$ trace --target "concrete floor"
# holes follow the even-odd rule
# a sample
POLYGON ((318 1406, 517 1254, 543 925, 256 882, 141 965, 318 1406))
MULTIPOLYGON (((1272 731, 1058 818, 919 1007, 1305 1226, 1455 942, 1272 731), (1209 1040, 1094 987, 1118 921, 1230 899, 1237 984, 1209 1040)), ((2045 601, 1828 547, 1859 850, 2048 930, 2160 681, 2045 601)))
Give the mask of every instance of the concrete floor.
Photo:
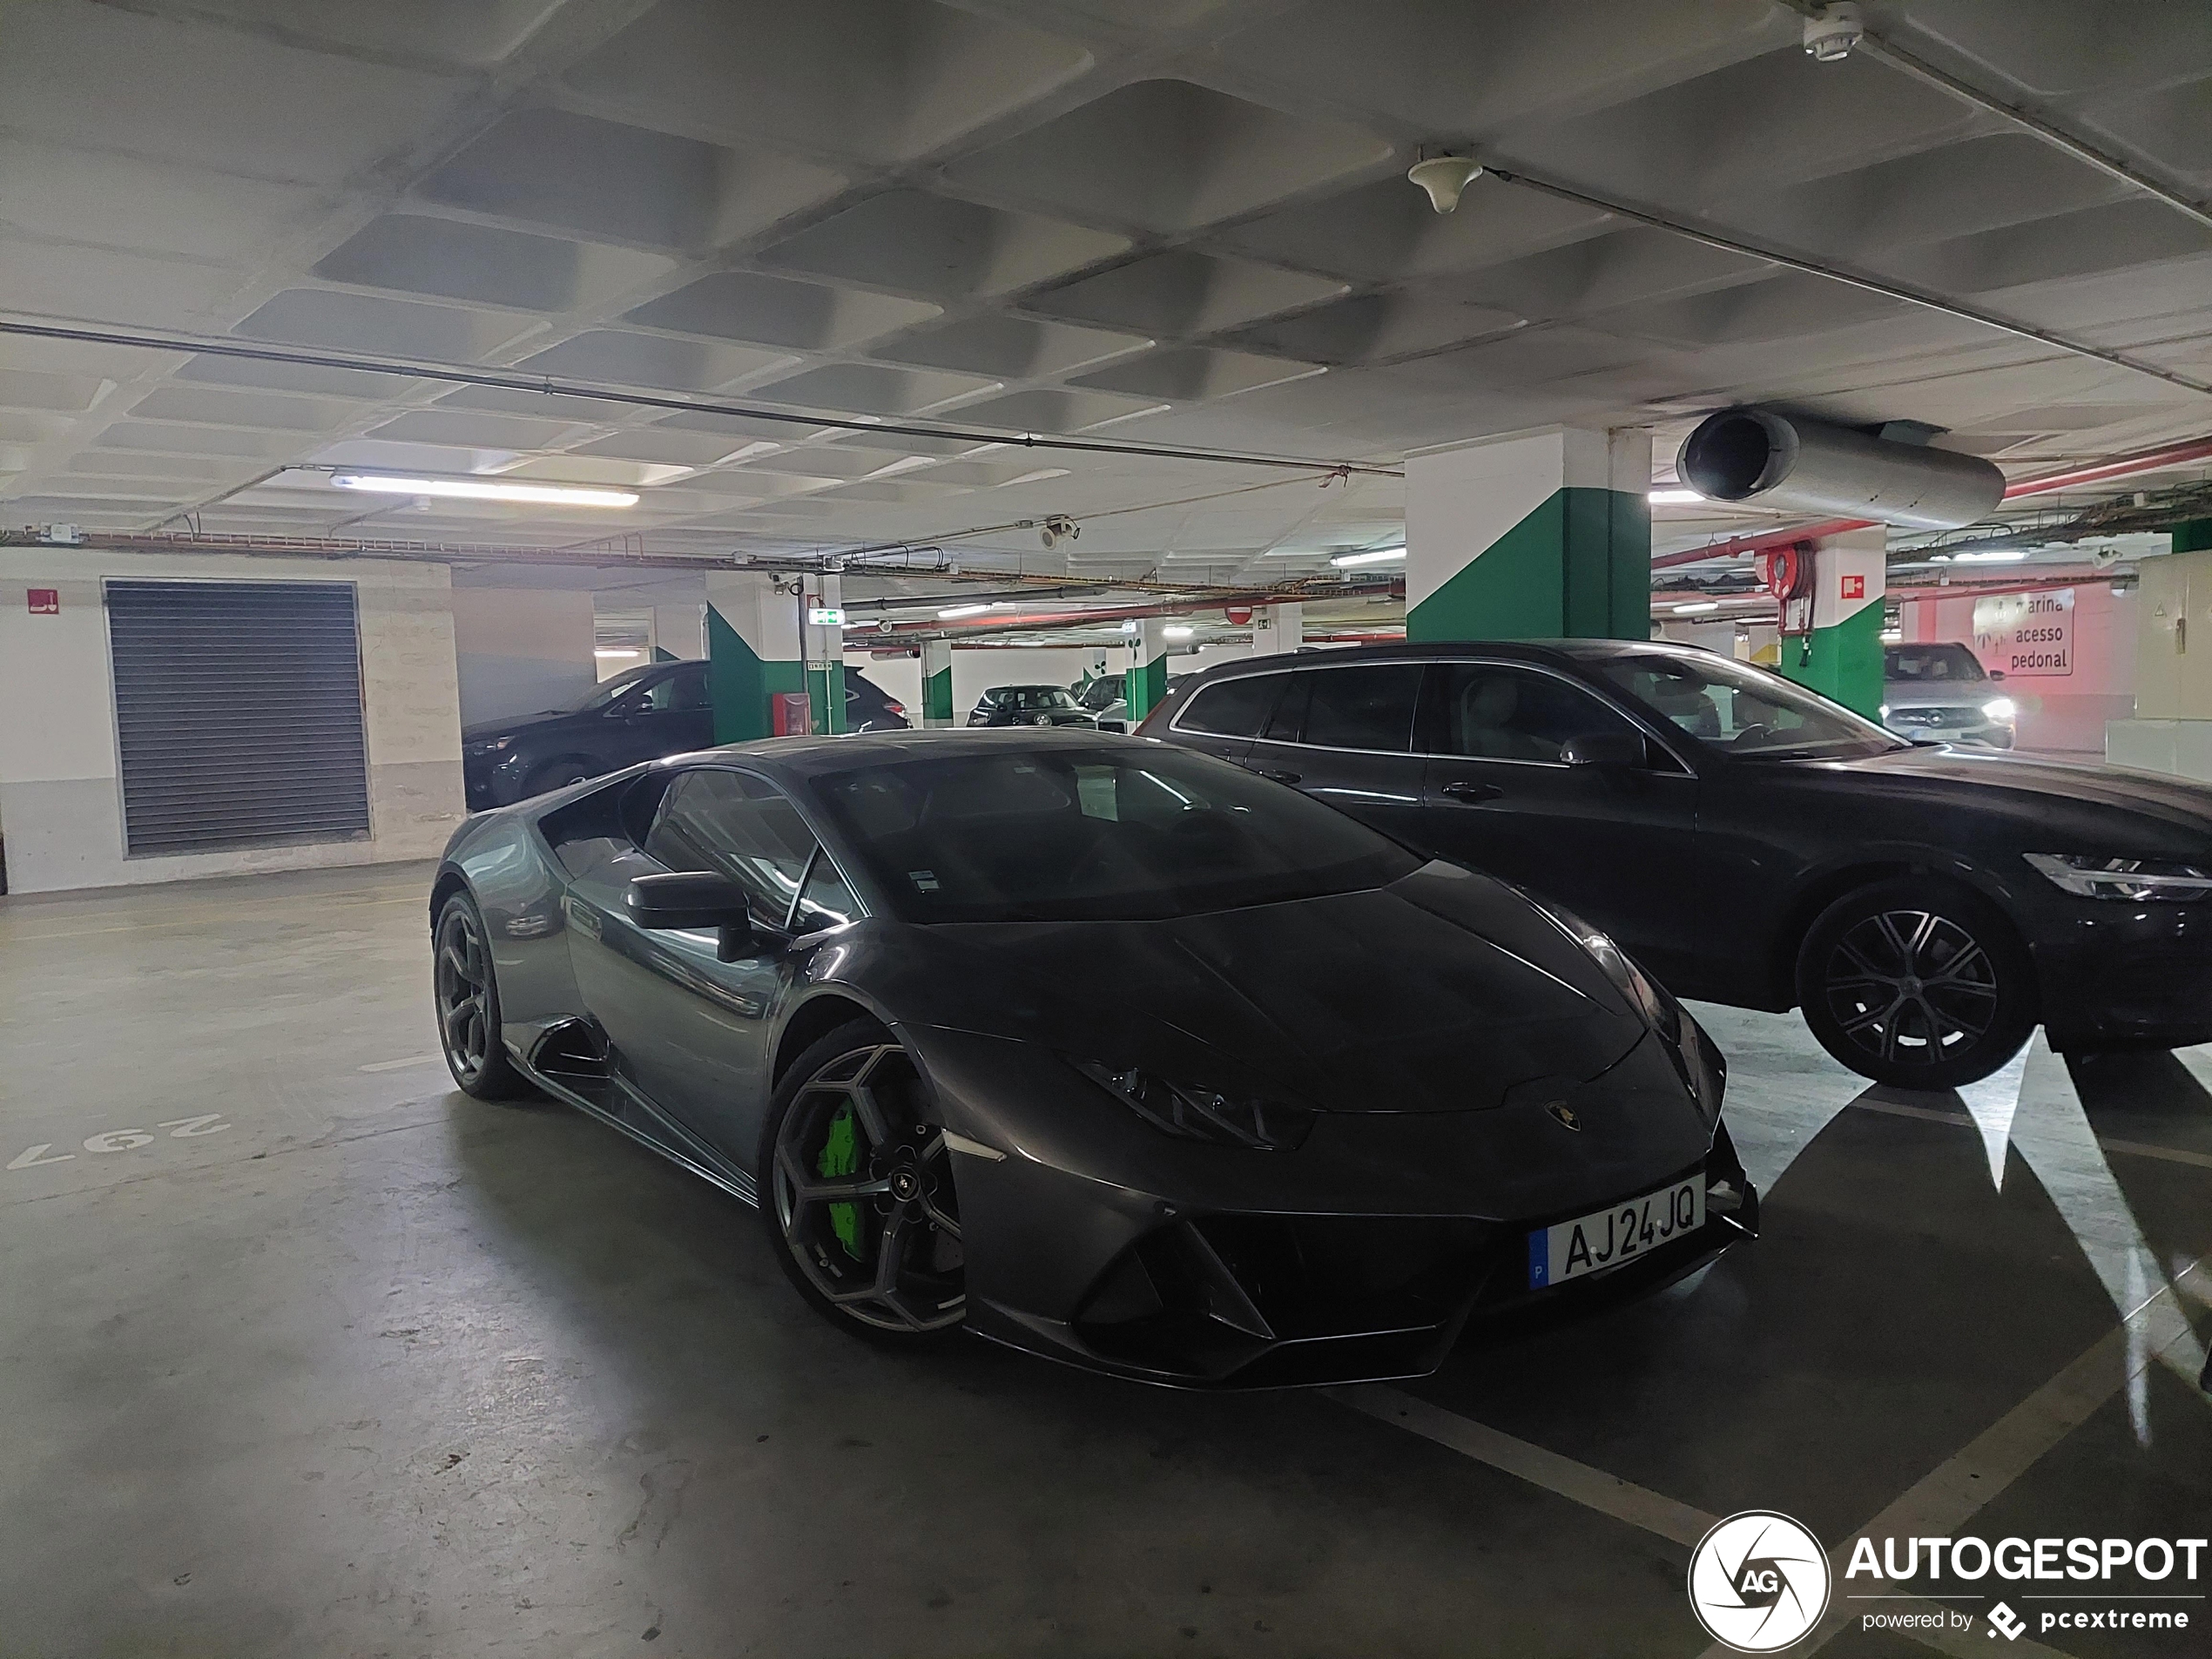
MULTIPOLYGON (((1964 1097, 1881 1096, 1819 1055, 1792 1019, 1706 1011, 1733 1063, 1731 1121, 1767 1198, 1765 1235, 1690 1286, 1588 1323, 1460 1353, 1440 1376, 1401 1388, 1234 1397, 1180 1395, 1097 1379, 973 1343, 923 1363, 886 1359, 805 1312, 739 1207, 614 1134, 555 1105, 485 1106, 456 1094, 431 1053, 421 866, 0 903, 0 1655, 903 1655, 1695 1656, 1708 1651, 1682 1588, 1689 1546, 1710 1516, 1758 1507, 1794 1514, 1836 1551, 1877 1515, 1902 1534, 2202 1536, 2212 1490, 2212 1402, 2195 1389, 2212 1238, 2212 1054, 2065 1064, 2042 1050, 1964 1097)), ((2190 1637, 2090 1633, 1990 1648, 1982 1628, 1938 1644, 1949 1652, 2203 1653, 2190 1637)), ((1930 1652, 1863 1627, 1840 1577, 1829 1655, 1930 1652)), ((1978 1614, 1995 1600, 1989 1583, 1952 1585, 1951 1605, 1978 1614)))

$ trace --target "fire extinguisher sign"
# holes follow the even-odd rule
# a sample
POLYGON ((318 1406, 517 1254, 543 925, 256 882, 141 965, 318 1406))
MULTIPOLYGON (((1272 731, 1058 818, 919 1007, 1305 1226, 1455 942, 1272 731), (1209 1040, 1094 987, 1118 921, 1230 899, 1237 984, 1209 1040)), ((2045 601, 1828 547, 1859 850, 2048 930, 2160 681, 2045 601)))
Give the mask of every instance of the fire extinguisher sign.
POLYGON ((1865 577, 1862 574, 1846 574, 1841 577, 1841 597, 1847 600, 1865 598, 1865 577))

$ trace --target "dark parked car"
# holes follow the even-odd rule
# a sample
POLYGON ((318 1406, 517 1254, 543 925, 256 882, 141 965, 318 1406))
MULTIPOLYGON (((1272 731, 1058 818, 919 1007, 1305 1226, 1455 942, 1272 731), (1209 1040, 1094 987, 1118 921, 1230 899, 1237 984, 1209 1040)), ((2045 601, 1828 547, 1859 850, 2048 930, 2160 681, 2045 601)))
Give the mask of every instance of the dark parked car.
MULTIPOLYGON (((713 725, 704 661, 647 664, 604 681, 571 708, 473 726, 463 732, 463 762, 467 803, 472 812, 502 806, 644 760, 705 747, 713 742, 713 725)), ((848 668, 844 674, 846 732, 906 729, 905 709, 859 672, 848 668)))
POLYGON ((969 727, 1005 726, 1095 726, 1095 720, 1064 687, 1052 685, 1023 685, 994 687, 984 691, 966 721, 969 727))
POLYGON ((2016 1053, 2039 1019, 2058 1049, 2195 1044, 2212 1035, 2212 788, 2158 776, 1906 741, 1777 675, 1691 648, 1613 640, 1554 643, 1370 647, 1218 666, 1167 699, 1142 728, 1296 786, 1423 851, 1499 875, 1583 914, 1682 995, 1776 1011, 1797 1006, 1829 1053, 1865 1076, 1905 1087, 1946 1088, 1987 1076, 2016 1053))
POLYGON ((462 735, 467 804, 472 811, 505 805, 650 759, 708 746, 713 738, 705 661, 649 664, 603 682, 570 708, 469 727, 462 735))
POLYGON ((1604 940, 1493 879, 1420 858, 1342 814, 1209 757, 1130 737, 937 732, 771 741, 659 762, 469 821, 450 841, 432 891, 435 1005, 445 1055, 462 1089, 494 1097, 533 1082, 758 1207, 772 1250, 804 1299, 853 1332, 908 1345, 958 1327, 1087 1367, 1182 1386, 1306 1383, 1428 1372, 1469 1324, 1533 1309, 1569 1310, 1655 1288, 1712 1258, 1754 1227, 1757 1203, 1721 1122, 1724 1065, 1693 1020, 1604 940))

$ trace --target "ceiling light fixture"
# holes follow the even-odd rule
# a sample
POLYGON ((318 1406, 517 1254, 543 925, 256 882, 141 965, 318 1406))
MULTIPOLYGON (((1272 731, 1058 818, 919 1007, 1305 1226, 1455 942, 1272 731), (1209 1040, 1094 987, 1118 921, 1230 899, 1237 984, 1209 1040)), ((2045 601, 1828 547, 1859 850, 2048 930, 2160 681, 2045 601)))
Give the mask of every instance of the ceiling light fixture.
POLYGON ((1650 489, 1648 494, 1649 505, 1685 505, 1703 502, 1709 499, 1694 489, 1685 488, 1662 488, 1650 489))
POLYGON ((1676 604, 1671 608, 1675 615, 1688 615, 1707 613, 1717 610, 1720 607, 1719 601, 1708 600, 1676 604))
POLYGON ((644 653, 638 649, 599 647, 594 650, 595 658, 632 658, 640 656, 644 653))
POLYGON ((407 476, 341 472, 331 475, 333 486, 350 490, 419 496, 445 497, 516 503, 602 508, 634 507, 641 498, 637 492, 624 489, 466 479, 407 476))
POLYGON ((2027 550, 1966 550, 1952 553, 1934 553, 1930 556, 1931 562, 1942 562, 2008 563, 2025 561, 2028 556, 2027 550))
POLYGON ((993 608, 989 604, 977 603, 953 606, 938 610, 937 615, 940 619, 951 620, 981 614, 993 608))
POLYGON ((1169 639, 1189 639, 1194 636, 1195 631, 1190 625, 1170 624, 1163 628, 1163 636, 1169 639))
POLYGON ((1407 556, 1406 548, 1396 547, 1341 554, 1332 556, 1329 561, 1331 566, 1340 569, 1349 569, 1403 560, 1407 556))

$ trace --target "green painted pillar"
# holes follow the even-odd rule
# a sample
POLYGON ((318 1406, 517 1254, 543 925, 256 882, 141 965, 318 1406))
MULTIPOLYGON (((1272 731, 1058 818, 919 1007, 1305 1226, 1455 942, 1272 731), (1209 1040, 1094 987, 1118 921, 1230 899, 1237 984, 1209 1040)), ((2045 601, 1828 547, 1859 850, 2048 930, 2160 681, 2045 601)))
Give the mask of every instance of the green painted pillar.
POLYGON ((1878 718, 1883 691, 1884 663, 1881 634, 1885 607, 1887 529, 1877 526, 1823 540, 1815 545, 1809 632, 1782 637, 1778 667, 1784 675, 1871 718, 1878 718))
POLYGON ((2176 554, 2212 550, 2212 517, 2186 521, 2173 526, 2171 533, 2171 551, 2176 554))
POLYGON ((1165 696, 1167 674, 1166 618, 1147 617, 1137 621, 1138 631, 1131 644, 1131 664, 1124 682, 1128 728, 1132 731, 1165 696))
POLYGON ((717 744, 744 742, 774 735, 773 698, 805 693, 799 597, 770 575, 745 572, 714 572, 707 575, 706 636, 709 690, 717 744))
POLYGON ((921 659, 922 691, 922 723, 925 727, 938 728, 953 726, 955 718, 952 682, 952 647, 948 639, 927 639, 923 644, 921 659))
POLYGON ((1651 443, 1649 429, 1595 430, 1555 427, 1527 435, 1455 445, 1413 454, 1406 464, 1407 635, 1417 641, 1569 637, 1646 638, 1649 634, 1649 491, 1651 443))

